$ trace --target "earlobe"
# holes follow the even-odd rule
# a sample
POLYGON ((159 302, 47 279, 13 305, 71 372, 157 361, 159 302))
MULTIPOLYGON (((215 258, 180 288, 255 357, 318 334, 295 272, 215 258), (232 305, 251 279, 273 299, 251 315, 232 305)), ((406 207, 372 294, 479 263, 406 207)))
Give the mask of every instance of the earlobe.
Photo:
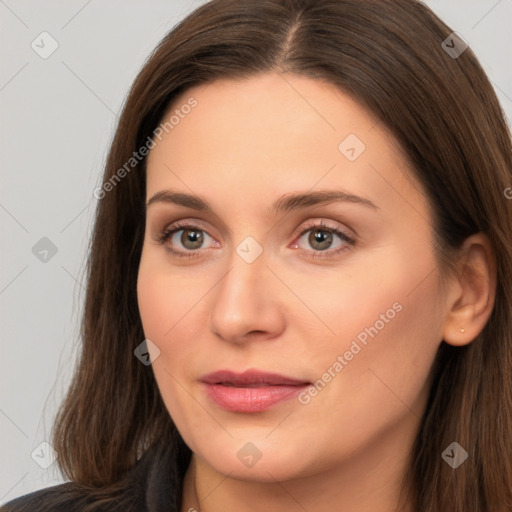
POLYGON ((485 234, 479 233, 466 239, 459 252, 458 275, 454 277, 448 287, 448 309, 445 319, 443 330, 443 339, 446 343, 456 346, 466 345, 473 341, 483 330, 491 314, 494 305, 496 289, 496 276, 495 257, 491 242, 485 234))

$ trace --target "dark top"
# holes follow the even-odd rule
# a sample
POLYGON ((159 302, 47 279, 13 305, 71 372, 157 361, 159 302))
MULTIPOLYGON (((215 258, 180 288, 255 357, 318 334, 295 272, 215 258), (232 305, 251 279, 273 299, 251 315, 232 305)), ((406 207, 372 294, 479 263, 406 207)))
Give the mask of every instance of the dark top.
POLYGON ((178 471, 175 462, 165 447, 154 447, 148 450, 145 454, 117 485, 115 490, 93 489, 70 482, 39 490, 15 499, 0 508, 1 512, 37 512, 41 511, 82 512, 108 512, 112 511, 127 512, 179 512, 181 507, 182 471, 178 471))

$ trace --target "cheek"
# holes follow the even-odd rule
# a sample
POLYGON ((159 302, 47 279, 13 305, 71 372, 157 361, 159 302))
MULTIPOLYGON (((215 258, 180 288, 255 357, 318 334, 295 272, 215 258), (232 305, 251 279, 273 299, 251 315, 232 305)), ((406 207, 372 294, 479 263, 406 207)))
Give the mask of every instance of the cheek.
POLYGON ((197 359, 199 342, 204 336, 204 328, 207 318, 206 301, 201 300, 209 290, 206 279, 186 273, 176 272, 160 255, 148 252, 142 255, 137 284, 138 305, 145 336, 158 346, 160 354, 153 367, 158 382, 163 374, 170 373, 183 383, 190 360, 197 359))
MULTIPOLYGON (((172 267, 165 261, 165 257, 158 251, 147 250, 147 252, 143 252, 139 269, 137 287, 138 304, 145 335, 153 341, 161 343, 170 338, 178 325, 180 318, 184 318, 197 298, 199 291, 191 279, 182 280, 179 273, 172 272, 172 267)), ((161 350, 165 347, 158 346, 161 350)))
POLYGON ((314 350, 309 351, 308 358, 320 381, 318 394, 311 398, 310 405, 319 415, 326 408, 332 411, 333 418, 345 425, 352 424, 356 432, 369 435, 376 422, 388 422, 407 412, 409 407, 420 417, 430 368, 442 337, 442 303, 438 275, 434 259, 424 252, 391 249, 380 251, 379 257, 352 267, 351 271, 331 281, 327 292, 309 297, 316 306, 315 311, 335 333, 325 333, 325 329, 314 336, 314 350))
POLYGON ((191 322, 192 315, 202 314, 198 300, 204 293, 195 286, 191 286, 190 278, 183 282, 176 273, 169 274, 169 266, 163 265, 150 255, 146 257, 143 253, 140 265, 137 286, 139 310, 145 336, 158 346, 160 354, 152 364, 152 369, 161 395, 167 409, 175 422, 179 424, 187 433, 200 427, 196 422, 202 418, 201 410, 194 408, 198 406, 183 389, 188 379, 187 372, 191 361, 197 359, 198 348, 194 340, 201 340, 199 329, 202 322, 191 322))
POLYGON ((345 310, 352 313, 345 322, 336 324, 337 331, 341 333, 335 346, 325 347, 324 357, 317 367, 324 368, 324 372, 337 361, 342 367, 337 375, 321 394, 325 394, 325 402, 320 407, 335 411, 338 420, 352 426, 361 438, 370 436, 375 429, 394 422, 402 416, 412 414, 420 418, 423 410, 428 376, 440 341, 441 323, 437 303, 438 295, 434 278, 426 280, 413 292, 411 284, 416 281, 412 275, 402 277, 400 282, 386 288, 375 288, 370 298, 367 292, 364 309, 354 308, 345 310), (341 364, 337 356, 342 356, 341 364))
POLYGON ((426 348, 429 338, 435 343, 440 332, 440 299, 436 284, 437 276, 434 259, 425 254, 390 246, 379 249, 349 261, 344 269, 341 265, 339 271, 313 277, 309 275, 285 275, 287 282, 294 282, 294 292, 310 307, 311 314, 303 315, 302 328, 309 330, 302 339, 310 340, 305 348, 314 368, 321 369, 353 347, 354 352, 359 351, 354 341, 362 348, 355 357, 347 356, 368 365, 372 357, 379 365, 388 359, 396 361, 402 358, 413 358, 415 348, 426 348), (311 320, 306 326, 306 319, 311 320))
POLYGON ((169 312, 174 310, 177 304, 175 302, 175 295, 170 292, 154 272, 146 271, 145 265, 141 265, 139 272, 138 284, 137 289, 139 309, 140 314, 145 336, 157 344, 160 350, 163 348, 161 342, 167 332, 171 327, 172 318, 169 312))

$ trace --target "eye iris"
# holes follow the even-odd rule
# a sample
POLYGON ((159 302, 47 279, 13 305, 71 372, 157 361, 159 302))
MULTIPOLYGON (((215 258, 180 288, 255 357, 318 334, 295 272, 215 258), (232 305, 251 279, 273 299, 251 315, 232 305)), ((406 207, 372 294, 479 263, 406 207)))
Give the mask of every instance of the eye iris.
POLYGON ((322 230, 315 230, 310 233, 309 238, 309 242, 313 248, 320 250, 324 250, 329 248, 332 243, 332 233, 322 230), (316 245, 318 244, 322 245, 319 247, 316 245))
POLYGON ((184 229, 181 238, 181 244, 188 249, 195 249, 200 248, 203 242, 203 235, 201 231, 197 231, 192 229, 184 229), (188 245, 192 243, 192 246, 188 245))

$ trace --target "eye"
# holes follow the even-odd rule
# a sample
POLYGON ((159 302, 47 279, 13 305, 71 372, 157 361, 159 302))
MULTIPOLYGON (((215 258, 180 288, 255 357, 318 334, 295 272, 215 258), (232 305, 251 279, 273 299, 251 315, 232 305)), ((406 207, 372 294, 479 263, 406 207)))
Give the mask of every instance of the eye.
POLYGON ((157 235, 157 240, 161 245, 165 244, 168 251, 172 254, 179 257, 195 257, 200 250, 206 248, 202 246, 209 241, 214 245, 218 245, 216 241, 208 234, 203 230, 197 226, 190 224, 181 224, 177 222, 168 227, 157 235))
POLYGON ((295 249, 303 249, 308 252, 312 252, 311 257, 326 257, 333 256, 355 245, 355 240, 351 237, 336 227, 327 225, 322 222, 314 222, 304 227, 300 227, 300 236, 297 242, 290 246, 295 249), (311 249, 304 247, 308 245, 311 249))
MULTIPOLYGON (((354 239, 336 227, 327 225, 322 222, 313 222, 301 227, 293 234, 300 237, 290 246, 294 249, 302 249, 312 257, 332 257, 356 244, 354 239)), ((194 224, 175 222, 156 236, 156 240, 160 245, 165 245, 166 250, 174 256, 190 258, 199 256, 201 252, 209 247, 220 247, 219 243, 204 230, 194 224)))

